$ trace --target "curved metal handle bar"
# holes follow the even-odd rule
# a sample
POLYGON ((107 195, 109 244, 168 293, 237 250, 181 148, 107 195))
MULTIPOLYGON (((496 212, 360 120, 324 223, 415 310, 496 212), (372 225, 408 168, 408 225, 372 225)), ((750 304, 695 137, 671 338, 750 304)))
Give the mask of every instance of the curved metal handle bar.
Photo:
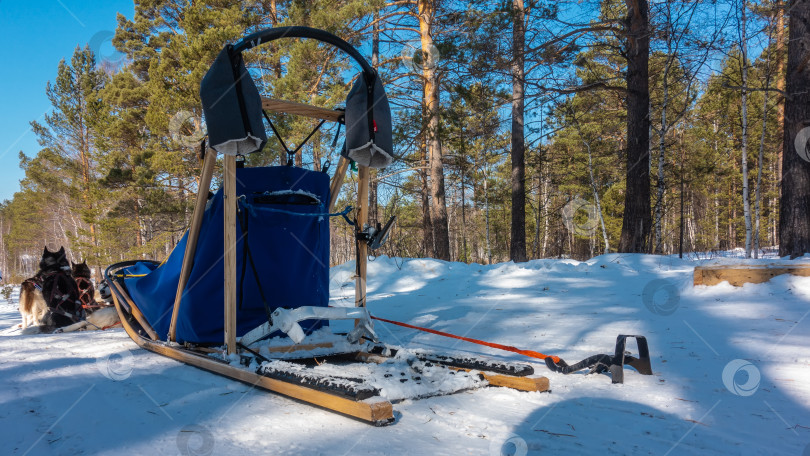
POLYGON ((327 43, 331 44, 349 54, 362 68, 367 82, 373 81, 376 76, 376 72, 359 52, 352 45, 340 38, 328 32, 318 29, 301 26, 289 26, 285 27, 268 28, 246 36, 232 47, 232 52, 239 53, 257 46, 261 44, 283 38, 310 38, 327 43))

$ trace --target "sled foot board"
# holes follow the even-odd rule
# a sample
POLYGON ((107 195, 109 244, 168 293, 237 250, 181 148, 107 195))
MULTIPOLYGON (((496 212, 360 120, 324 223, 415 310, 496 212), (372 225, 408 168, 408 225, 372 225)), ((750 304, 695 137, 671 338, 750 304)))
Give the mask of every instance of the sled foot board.
POLYGON ((260 375, 285 382, 302 386, 357 401, 379 397, 380 393, 379 389, 365 384, 361 378, 341 377, 309 371, 290 370, 284 367, 276 367, 272 365, 263 365, 257 371, 260 375))
POLYGON ((286 382, 266 377, 259 376, 258 386, 283 395, 366 421, 378 425, 383 425, 393 421, 393 408, 390 402, 382 399, 359 401, 354 401, 286 382))
MULTIPOLYGON (((522 375, 518 376, 489 372, 457 366, 447 365, 445 367, 455 370, 469 372, 474 371, 479 373, 490 385, 500 387, 505 387, 521 391, 532 392, 541 392, 549 390, 549 380, 547 377, 522 375)), ((360 352, 355 355, 357 360, 365 362, 380 364, 390 359, 390 358, 380 354, 364 352, 360 352)))
MULTIPOLYGON (((437 364, 450 367, 481 371, 513 377, 520 377, 529 376, 534 374, 534 368, 529 364, 524 363, 502 362, 480 357, 470 356, 461 356, 457 355, 451 356, 439 354, 415 352, 414 357, 418 360, 437 364)), ((386 355, 395 356, 398 350, 394 348, 388 348, 381 346, 373 346, 368 352, 361 354, 362 358, 357 358, 365 361, 370 360, 377 363, 384 362, 381 360, 387 359, 386 355)))

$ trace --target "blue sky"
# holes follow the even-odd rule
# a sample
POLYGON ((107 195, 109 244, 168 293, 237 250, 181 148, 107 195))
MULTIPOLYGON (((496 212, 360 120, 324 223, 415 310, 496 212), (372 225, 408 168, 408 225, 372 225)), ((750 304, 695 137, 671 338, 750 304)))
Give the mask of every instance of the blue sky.
POLYGON ((45 94, 46 83, 55 79, 57 66, 61 58, 69 59, 77 45, 84 45, 92 41, 99 48, 97 54, 109 56, 115 52, 108 39, 116 27, 116 16, 119 11, 129 18, 133 18, 134 8, 132 0, 106 0, 102 2, 91 2, 75 0, 0 0, 0 63, 0 98, 2 105, 0 112, 0 201, 12 198, 15 191, 19 191, 19 181, 24 176, 19 167, 18 153, 22 150, 28 157, 38 153, 39 147, 29 125, 30 120, 42 120, 45 113, 52 108, 45 94))

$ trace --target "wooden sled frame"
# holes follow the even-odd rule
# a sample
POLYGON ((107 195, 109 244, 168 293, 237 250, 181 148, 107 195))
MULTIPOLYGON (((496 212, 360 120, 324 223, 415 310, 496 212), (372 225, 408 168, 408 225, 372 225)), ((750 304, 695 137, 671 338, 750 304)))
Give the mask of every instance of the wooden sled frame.
MULTIPOLYGON (((172 345, 159 341, 151 340, 139 334, 132 321, 137 311, 136 305, 129 300, 128 305, 134 312, 127 312, 121 301, 127 296, 115 280, 109 280, 115 306, 119 313, 122 325, 130 338, 142 348, 175 359, 184 363, 289 397, 377 425, 388 424, 394 420, 392 404, 380 398, 374 400, 356 401, 295 384, 266 377, 247 370, 233 367, 227 363, 205 355, 204 350, 197 354, 192 350, 182 348, 176 344, 172 345)), ((148 333, 152 329, 142 328, 148 333)))
MULTIPOLYGON (((230 365, 226 360, 210 356, 212 354, 223 354, 222 350, 205 347, 191 347, 158 340, 154 331, 145 320, 136 305, 129 297, 127 292, 117 280, 121 269, 134 265, 138 261, 129 261, 110 266, 104 274, 109 284, 114 305, 119 314, 122 325, 130 338, 142 348, 196 367, 239 381, 378 426, 390 425, 395 420, 392 403, 378 395, 354 398, 319 390, 310 386, 281 378, 272 378, 255 371, 230 365)), ((437 358, 416 358, 444 365, 449 369, 469 372, 474 371, 491 386, 504 387, 527 392, 541 392, 550 390, 547 377, 533 375, 533 369, 527 365, 520 365, 521 371, 506 369, 499 363, 485 364, 487 360, 477 360, 478 366, 469 364, 469 360, 456 360, 441 356, 437 358)), ((374 352, 359 351, 342 355, 359 362, 382 363, 387 361, 397 352, 377 345, 374 352), (387 357, 384 351, 391 351, 387 357)), ((268 347, 269 353, 290 352, 332 347, 330 342, 308 345, 277 347, 268 347)))
MULTIPOLYGON (((114 304, 119 314, 122 325, 130 338, 142 348, 196 367, 353 418, 378 426, 383 426, 394 422, 393 406, 390 401, 377 396, 356 400, 281 379, 267 377, 259 373, 237 367, 209 355, 223 351, 201 347, 191 349, 172 342, 163 342, 146 320, 136 304, 117 280, 120 269, 133 265, 134 261, 111 265, 105 273, 111 290, 114 304)), ((193 258, 211 179, 215 154, 209 153, 204 158, 200 187, 181 272, 180 284, 184 289, 193 264, 187 258, 193 258)), ((487 371, 446 363, 447 367, 454 370, 475 371, 492 386, 504 387, 527 392, 541 392, 550 389, 547 377, 524 374, 511 375, 507 373, 487 371)), ((225 256, 226 268, 225 273, 226 293, 233 293, 232 300, 225 299, 224 308, 226 325, 231 325, 231 332, 225 327, 224 345, 228 354, 240 354, 235 338, 236 264, 234 252, 232 260, 225 256), (230 272, 232 286, 226 286, 230 272)), ((357 241, 357 270, 355 300, 355 306, 366 306, 367 246, 365 242, 357 241)), ((230 236, 226 228, 223 248, 227 249, 230 242, 235 242, 235 197, 226 198, 236 192, 227 186, 234 183, 234 176, 228 174, 229 170, 235 170, 226 158, 224 190, 226 195, 225 204, 233 203, 225 215, 225 223, 232 223, 230 236)), ((361 166, 359 170, 358 189, 358 225, 367 224, 369 169, 361 166)), ((342 157, 330 184, 332 191, 330 205, 331 212, 350 162, 342 157)), ((389 358, 379 354, 364 353, 359 351, 352 356, 359 362, 384 362, 389 358)), ((182 289, 178 288, 172 315, 172 328, 175 328, 179 301, 182 296, 182 289)), ((310 345, 299 347, 303 351, 316 347, 310 345)), ((287 346, 284 351, 296 349, 287 346)), ((231 252, 237 251, 232 247, 231 252)))
MULTIPOLYGON (((125 330, 132 340, 145 349, 209 371, 302 401, 377 425, 384 425, 393 421, 393 409, 391 403, 378 397, 362 401, 356 401, 303 386, 263 376, 248 370, 236 368, 209 356, 162 342, 143 316, 136 305, 113 278, 114 271, 107 270, 107 278, 112 291, 113 300, 125 330), (137 324, 145 335, 140 334, 133 323, 137 324)), ((224 312, 225 321, 224 345, 228 354, 238 354, 236 339, 236 221, 237 202, 235 192, 236 172, 235 156, 225 155, 223 168, 224 212, 224 278, 225 289, 224 312)), ((173 307, 168 338, 170 342, 175 342, 180 303, 191 272, 217 155, 212 149, 207 149, 204 155, 196 200, 173 307)), ((344 112, 277 100, 263 99, 263 108, 274 111, 342 122, 344 112)), ((356 279, 356 305, 365 307, 365 294, 367 250, 366 243, 358 242, 358 275, 356 279)), ((367 223, 369 174, 367 167, 360 166, 359 187, 358 222, 360 226, 367 223)), ((350 164, 348 159, 341 156, 330 184, 329 212, 332 212, 350 164)))
MULTIPOLYGON (((152 328, 128 293, 119 274, 121 269, 134 265, 135 261, 120 263, 108 267, 105 273, 123 327, 132 340, 143 348, 214 373, 377 425, 385 425, 394 421, 392 404, 378 395, 352 399, 345 389, 340 391, 319 389, 304 381, 272 377, 260 366, 256 371, 230 365, 225 355, 219 359, 211 355, 215 353, 246 357, 251 352, 255 361, 267 359, 236 342, 237 269, 236 252, 237 236, 236 156, 228 155, 223 156, 223 190, 224 234, 223 238, 224 284, 224 317, 223 350, 176 344, 177 325, 180 304, 191 273, 217 155, 213 149, 203 149, 200 181, 173 305, 168 335, 165 341, 152 328)), ((369 167, 359 165, 357 186, 356 247, 355 307, 366 307, 366 289, 368 245, 360 236, 368 223, 369 189, 369 167)), ((475 371, 492 385, 508 387, 524 391, 548 391, 548 378, 532 376, 533 368, 526 366, 530 371, 512 375, 508 372, 497 372, 495 364, 480 359, 473 369, 447 361, 436 361, 449 369, 475 371)), ((348 53, 360 63, 365 75, 376 77, 376 73, 353 47, 331 34, 302 27, 289 27, 259 32, 243 39, 234 49, 239 52, 279 36, 296 37, 312 37, 335 45, 348 53)), ((344 123, 344 112, 279 100, 263 99, 262 106, 265 110, 344 123)), ((329 213, 333 211, 351 160, 341 156, 330 184, 329 213)), ((384 362, 388 359, 381 354, 366 354, 359 351, 351 355, 354 362, 384 362)))

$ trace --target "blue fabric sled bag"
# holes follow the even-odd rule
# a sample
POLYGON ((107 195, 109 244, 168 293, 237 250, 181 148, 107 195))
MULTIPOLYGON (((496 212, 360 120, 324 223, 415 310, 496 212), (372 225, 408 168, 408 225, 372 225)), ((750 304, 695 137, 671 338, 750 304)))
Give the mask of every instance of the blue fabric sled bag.
MULTIPOLYGON (((329 180, 327 174, 294 167, 237 168, 237 193, 239 200, 237 235, 237 296, 242 296, 237 305, 237 337, 267 321, 266 313, 256 277, 261 281, 261 290, 271 311, 278 307, 327 306, 329 278, 329 218, 326 214, 329 197, 329 180), (256 269, 253 274, 250 258, 246 257, 245 238, 256 269)), ((224 330, 223 199, 221 188, 208 202, 200 232, 193 268, 181 301, 177 325, 177 342, 222 343, 224 330)), ((125 283, 131 298, 160 337, 164 338, 168 333, 187 237, 187 232, 165 262, 158 267, 150 263, 140 263, 123 271, 127 276, 125 283)), ((301 324, 307 332, 323 326, 326 322, 306 321, 301 324)))

